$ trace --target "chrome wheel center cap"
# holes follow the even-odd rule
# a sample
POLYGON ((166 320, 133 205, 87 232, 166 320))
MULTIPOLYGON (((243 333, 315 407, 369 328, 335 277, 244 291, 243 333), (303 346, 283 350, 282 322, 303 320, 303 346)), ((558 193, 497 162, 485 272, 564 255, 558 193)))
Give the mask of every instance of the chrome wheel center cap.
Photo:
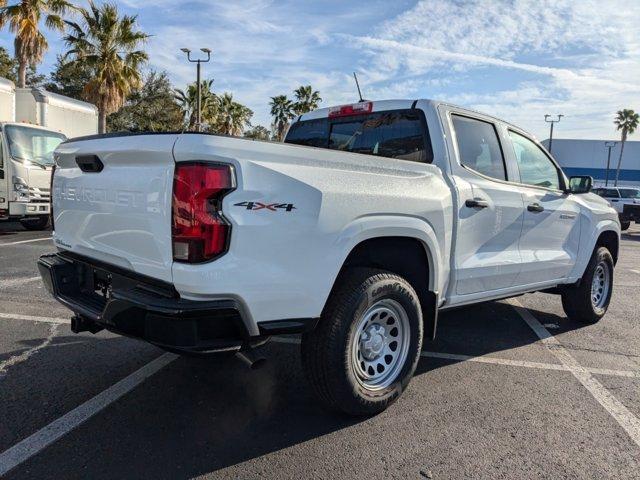
POLYGON ((386 341, 385 332, 384 328, 379 325, 371 325, 362 335, 360 343, 361 343, 361 347, 362 355, 368 360, 373 360, 380 356, 381 353, 384 349, 386 341))

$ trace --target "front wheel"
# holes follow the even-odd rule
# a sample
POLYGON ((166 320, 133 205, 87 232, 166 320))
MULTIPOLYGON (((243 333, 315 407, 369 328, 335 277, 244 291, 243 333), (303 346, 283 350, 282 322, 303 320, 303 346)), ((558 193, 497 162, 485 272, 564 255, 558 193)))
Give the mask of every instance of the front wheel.
POLYGON ((40 215, 34 218, 29 218, 21 219, 20 222, 24 228, 31 231, 39 230, 43 230, 47 228, 49 224, 49 215, 40 215))
POLYGON ((609 305, 613 290, 613 282, 614 264, 613 259, 608 249, 604 247, 597 247, 593 253, 588 265, 578 286, 567 287, 562 293, 562 303, 564 311, 570 319, 584 323, 597 323, 605 314, 609 305))
POLYGON ((372 415, 381 412, 398 398, 410 382, 418 361, 422 343, 423 329, 422 315, 417 294, 409 283, 400 276, 380 270, 358 268, 346 272, 330 298, 316 329, 303 335, 301 353, 305 372, 317 396, 330 408, 355 416, 372 415))

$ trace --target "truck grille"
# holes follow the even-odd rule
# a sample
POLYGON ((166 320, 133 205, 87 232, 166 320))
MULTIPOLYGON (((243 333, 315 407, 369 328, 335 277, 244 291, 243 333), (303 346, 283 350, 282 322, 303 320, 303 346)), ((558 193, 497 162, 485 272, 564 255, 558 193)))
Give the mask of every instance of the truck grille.
POLYGON ((29 187, 29 201, 36 203, 49 203, 50 199, 50 189, 43 187, 29 187))

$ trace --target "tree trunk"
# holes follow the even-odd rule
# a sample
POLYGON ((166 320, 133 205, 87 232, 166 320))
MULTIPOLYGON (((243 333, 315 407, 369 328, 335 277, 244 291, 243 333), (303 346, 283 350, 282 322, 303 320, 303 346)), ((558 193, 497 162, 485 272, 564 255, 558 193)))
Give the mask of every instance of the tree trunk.
POLYGON ((284 122, 280 122, 278 126, 278 142, 282 142, 284 138, 284 132, 286 128, 286 124, 284 122))
POLYGON ((106 112, 102 109, 99 110, 98 119, 98 129, 100 134, 106 133, 106 112))
POLYGON ((21 88, 25 88, 26 86, 26 78, 27 66, 26 62, 19 61, 18 74, 18 87, 21 88))
POLYGON ((615 179, 614 186, 618 185, 619 176, 620 172, 622 159, 623 155, 624 147, 626 140, 627 135, 626 131, 623 131, 621 139, 621 149, 617 166, 615 179))

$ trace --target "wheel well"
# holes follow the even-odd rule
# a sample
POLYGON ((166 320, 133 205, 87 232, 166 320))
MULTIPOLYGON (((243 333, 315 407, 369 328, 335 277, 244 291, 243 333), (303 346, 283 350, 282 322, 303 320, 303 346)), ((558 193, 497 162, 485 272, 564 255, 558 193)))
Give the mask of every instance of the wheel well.
POLYGON ((429 260, 424 247, 420 241, 414 238, 406 237, 380 237, 366 240, 357 245, 350 253, 344 263, 342 269, 353 267, 374 267, 392 272, 403 277, 413 286, 417 293, 429 290, 429 260))
POLYGON ((619 242, 618 235, 613 231, 605 231, 600 234, 596 243, 596 247, 603 246, 608 249, 611 254, 613 258, 614 264, 617 263, 619 250, 619 242))
POLYGON ((428 254, 422 242, 416 238, 406 237, 378 237, 361 242, 353 248, 346 259, 334 284, 334 288, 340 281, 342 273, 347 269, 354 267, 370 267, 377 268, 394 273, 406 279, 412 286, 418 295, 425 323, 425 338, 433 338, 435 334, 437 321, 437 295, 429 289, 429 281, 430 267, 428 254))

